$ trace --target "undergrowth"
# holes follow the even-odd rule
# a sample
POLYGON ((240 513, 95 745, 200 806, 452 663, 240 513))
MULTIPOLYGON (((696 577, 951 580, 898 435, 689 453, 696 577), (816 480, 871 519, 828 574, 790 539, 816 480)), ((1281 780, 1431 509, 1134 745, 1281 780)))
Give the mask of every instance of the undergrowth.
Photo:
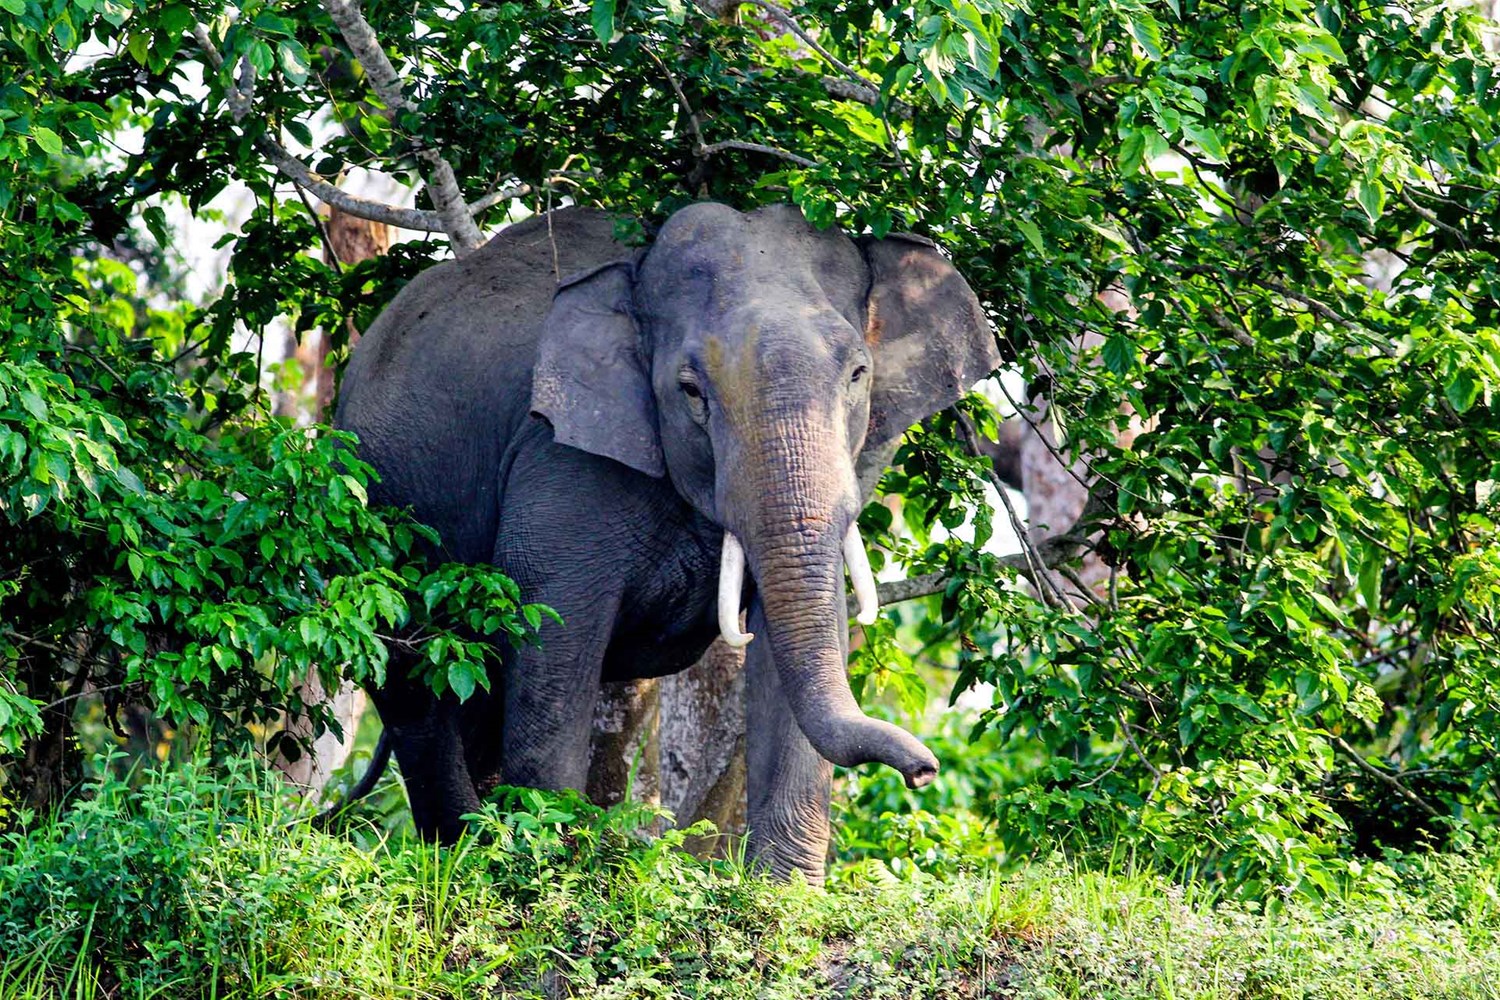
POLYGON ((65 812, 0 840, 0 998, 297 997, 998 997, 1053 998, 1482 998, 1499 996, 1497 861, 1483 852, 1391 859, 1368 866, 1332 901, 1288 895, 1253 907, 1220 899, 1203 883, 1177 884, 1123 861, 1094 871, 1052 857, 1005 875, 982 865, 935 874, 873 857, 835 867, 827 889, 769 883, 735 862, 698 860, 678 850, 684 833, 645 836, 657 815, 637 805, 602 811, 573 796, 514 789, 487 808, 460 845, 444 849, 397 837, 330 835, 312 829, 304 807, 248 763, 213 773, 192 765, 169 768, 132 787, 108 775, 65 812))

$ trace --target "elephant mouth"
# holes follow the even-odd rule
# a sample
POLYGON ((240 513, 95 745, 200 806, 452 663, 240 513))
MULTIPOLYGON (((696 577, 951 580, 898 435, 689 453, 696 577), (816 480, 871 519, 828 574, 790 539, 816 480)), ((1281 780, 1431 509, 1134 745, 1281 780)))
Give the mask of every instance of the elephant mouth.
MULTIPOLYGON (((744 648, 754 639, 754 634, 740 630, 739 623, 746 558, 743 547, 733 532, 726 530, 723 539, 718 594, 718 622, 722 639, 731 648, 744 648)), ((842 549, 844 561, 859 608, 855 619, 864 625, 873 624, 879 615, 878 591, 864 543, 856 522, 851 523, 843 538, 842 549)))

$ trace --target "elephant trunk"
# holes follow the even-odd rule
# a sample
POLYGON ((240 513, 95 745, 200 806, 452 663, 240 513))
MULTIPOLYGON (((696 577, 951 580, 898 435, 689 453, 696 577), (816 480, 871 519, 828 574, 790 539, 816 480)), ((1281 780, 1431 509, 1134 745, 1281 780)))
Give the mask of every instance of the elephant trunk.
MULTIPOLYGON (((764 609, 765 629, 782 687, 802 731, 817 752, 835 765, 850 767, 869 762, 884 762, 901 772, 910 788, 922 787, 936 777, 937 759, 914 737, 898 727, 863 714, 848 685, 843 637, 848 625, 842 570, 847 559, 864 619, 877 611, 873 577, 853 517, 857 507, 850 459, 835 448, 815 448, 820 454, 793 453, 783 444, 764 451, 741 485, 750 512, 742 538, 764 609)), ((790 434, 773 437, 803 443, 836 440, 834 435, 790 434)), ((740 546, 726 531, 726 554, 740 546)), ((731 623, 735 637, 740 636, 736 618, 731 623)))

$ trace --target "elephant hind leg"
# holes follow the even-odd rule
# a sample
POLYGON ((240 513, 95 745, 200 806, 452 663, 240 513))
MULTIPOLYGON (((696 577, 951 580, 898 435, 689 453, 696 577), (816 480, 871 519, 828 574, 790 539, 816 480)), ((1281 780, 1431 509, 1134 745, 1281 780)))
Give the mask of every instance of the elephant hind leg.
POLYGON ((439 699, 419 682, 406 677, 407 665, 392 658, 387 686, 372 693, 384 725, 391 734, 393 748, 405 786, 415 827, 423 838, 452 844, 466 828, 462 816, 479 810, 479 798, 467 765, 460 717, 462 708, 451 695, 439 699))
POLYGON ((394 748, 406 785, 415 826, 422 837, 448 843, 456 841, 466 826, 463 816, 479 811, 480 800, 467 768, 455 710, 442 704, 432 718, 416 725, 397 727, 394 731, 394 748))

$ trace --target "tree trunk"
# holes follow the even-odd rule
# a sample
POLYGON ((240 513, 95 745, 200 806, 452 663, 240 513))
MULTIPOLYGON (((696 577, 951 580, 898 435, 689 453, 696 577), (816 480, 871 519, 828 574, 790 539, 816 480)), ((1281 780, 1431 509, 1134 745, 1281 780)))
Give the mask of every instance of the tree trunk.
POLYGON ((688 670, 661 680, 660 728, 662 804, 672 812, 681 828, 703 819, 711 820, 720 832, 718 837, 693 838, 688 846, 695 854, 731 855, 746 829, 745 722, 743 652, 716 641, 699 661, 688 670))
POLYGON ((603 684, 596 704, 590 750, 589 772, 586 791, 591 801, 600 806, 613 806, 628 798, 636 802, 657 805, 661 802, 658 730, 659 712, 659 681, 649 680, 603 684))
MULTIPOLYGON (((315 672, 309 674, 302 684, 302 700, 308 705, 327 702, 343 733, 342 738, 331 730, 312 740, 312 726, 306 718, 289 719, 286 731, 312 744, 296 761, 277 760, 277 766, 289 781, 312 793, 320 792, 334 771, 343 766, 351 752, 358 725, 368 702, 364 690, 346 681, 329 697, 315 672)), ((334 257, 330 264, 352 264, 384 254, 389 249, 391 238, 390 228, 384 224, 360 219, 330 206, 324 226, 334 257)), ((316 421, 330 418, 336 380, 333 366, 329 364, 330 338, 324 332, 319 335, 316 349, 305 343, 297 347, 296 354, 307 374, 306 383, 315 388, 310 410, 316 421)), ((353 347, 360 336, 351 319, 345 320, 349 346, 353 347)))

